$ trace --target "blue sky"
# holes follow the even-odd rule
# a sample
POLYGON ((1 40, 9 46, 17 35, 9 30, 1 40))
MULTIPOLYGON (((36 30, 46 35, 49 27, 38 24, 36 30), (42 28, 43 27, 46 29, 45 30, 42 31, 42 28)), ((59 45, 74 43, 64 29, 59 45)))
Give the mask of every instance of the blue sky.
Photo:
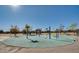
POLYGON ((57 6, 53 5, 42 5, 44 6, 40 5, 32 5, 18 6, 18 9, 16 6, 16 8, 12 6, 8 5, 3 5, 5 6, 1 5, 0 6, 0 29, 7 30, 9 30, 11 25, 16 25, 21 29, 23 29, 25 24, 27 24, 31 25, 33 29, 38 28, 46 28, 50 26, 53 28, 51 29, 54 29, 59 28, 60 24, 63 24, 65 27, 66 29, 70 24, 75 23, 77 23, 79 26, 79 21, 78 23, 79 17, 79 6, 74 5, 68 6, 69 5, 65 6, 67 5, 63 6, 59 5, 60 6, 56 5, 57 6))

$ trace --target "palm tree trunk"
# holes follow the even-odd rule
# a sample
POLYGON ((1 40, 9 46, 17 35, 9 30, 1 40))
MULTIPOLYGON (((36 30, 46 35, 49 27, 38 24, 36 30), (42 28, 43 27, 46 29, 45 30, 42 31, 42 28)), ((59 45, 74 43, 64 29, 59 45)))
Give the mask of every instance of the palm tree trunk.
POLYGON ((28 39, 28 31, 27 34, 26 38, 28 39))
POLYGON ((28 39, 28 27, 27 30, 27 34, 26 38, 28 39))

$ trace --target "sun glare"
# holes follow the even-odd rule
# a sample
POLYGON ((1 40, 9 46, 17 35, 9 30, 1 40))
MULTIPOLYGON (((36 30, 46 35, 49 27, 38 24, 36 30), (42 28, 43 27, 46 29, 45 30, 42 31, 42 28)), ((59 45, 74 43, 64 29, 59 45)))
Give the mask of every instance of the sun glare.
POLYGON ((11 5, 12 10, 14 11, 18 10, 20 6, 18 5, 11 5))
POLYGON ((13 7, 19 7, 19 5, 10 5, 13 7))

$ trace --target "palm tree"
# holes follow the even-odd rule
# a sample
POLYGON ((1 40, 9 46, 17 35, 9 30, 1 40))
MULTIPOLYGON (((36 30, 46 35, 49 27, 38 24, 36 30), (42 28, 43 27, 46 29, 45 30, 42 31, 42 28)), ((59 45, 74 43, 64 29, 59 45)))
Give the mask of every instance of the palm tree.
POLYGON ((30 30, 30 25, 26 24, 25 27, 25 29, 27 36, 26 38, 28 39, 28 35, 30 30))

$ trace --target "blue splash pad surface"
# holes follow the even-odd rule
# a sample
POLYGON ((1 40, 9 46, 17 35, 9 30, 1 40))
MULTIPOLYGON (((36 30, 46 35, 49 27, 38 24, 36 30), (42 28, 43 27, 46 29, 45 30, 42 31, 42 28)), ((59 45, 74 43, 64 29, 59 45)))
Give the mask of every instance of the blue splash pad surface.
POLYGON ((49 38, 44 35, 40 36, 41 37, 37 36, 29 36, 29 39, 34 40, 40 41, 36 43, 31 42, 30 40, 26 39, 26 36, 14 37, 12 37, 3 41, 2 42, 8 45, 15 46, 23 47, 36 48, 50 48, 48 47, 52 48, 50 47, 62 46, 74 43, 75 37, 73 36, 68 36, 64 35, 59 37, 60 38, 55 39, 57 38, 52 36, 52 38, 51 39, 47 39, 49 38))

